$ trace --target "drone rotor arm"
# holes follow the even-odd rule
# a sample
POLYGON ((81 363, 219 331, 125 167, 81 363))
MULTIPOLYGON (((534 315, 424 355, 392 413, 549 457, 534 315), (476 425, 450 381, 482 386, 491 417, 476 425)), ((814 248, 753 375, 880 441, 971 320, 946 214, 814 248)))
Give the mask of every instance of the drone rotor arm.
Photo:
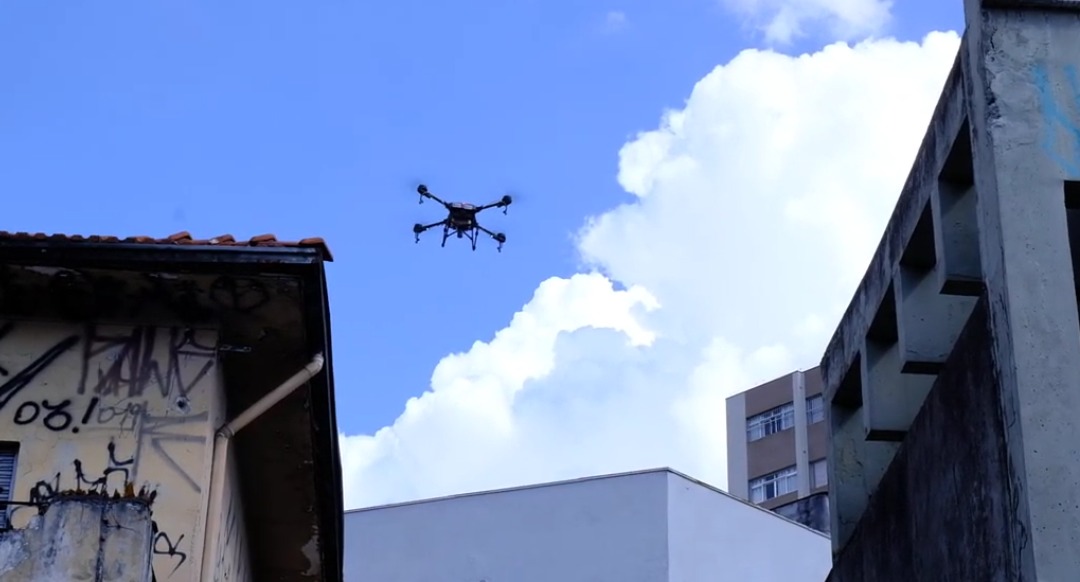
POLYGON ((428 190, 426 186, 421 185, 417 188, 417 192, 420 196, 420 203, 422 204, 425 198, 433 200, 443 205, 443 206, 447 206, 447 203, 438 197, 433 194, 428 190))
POLYGON ((477 224, 476 229, 485 233, 489 235, 493 239, 498 242, 498 246, 497 250, 501 251, 502 246, 506 242, 506 238, 505 234, 501 233, 496 233, 484 227, 477 224))
POLYGON ((449 222, 445 219, 438 222, 425 225, 418 223, 414 225, 413 230, 417 242, 419 242, 419 238, 421 234, 430 229, 439 226, 445 226, 449 222))
POLYGON ((492 208, 503 208, 505 214, 509 206, 512 202, 512 198, 507 194, 497 201, 477 207, 477 212, 487 209, 492 208))

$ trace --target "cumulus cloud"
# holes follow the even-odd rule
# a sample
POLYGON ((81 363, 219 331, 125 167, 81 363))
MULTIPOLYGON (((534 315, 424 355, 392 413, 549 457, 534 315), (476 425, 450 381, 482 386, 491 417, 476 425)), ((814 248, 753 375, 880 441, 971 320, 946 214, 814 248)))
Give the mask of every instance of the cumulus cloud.
POLYGON ((726 6, 741 14, 762 30, 768 42, 785 44, 800 36, 804 36, 809 25, 823 27, 834 38, 849 40, 880 32, 890 19, 892 0, 723 0, 726 6))
POLYGON ((833 44, 816 53, 794 57, 768 51, 746 50, 696 83, 684 108, 664 113, 658 129, 640 134, 621 149, 618 180, 634 200, 588 221, 577 241, 586 273, 541 282, 533 297, 493 339, 443 359, 434 370, 429 391, 407 403, 399 419, 372 435, 341 436, 346 505, 354 507, 608 472, 669 465, 721 486, 726 485, 724 403, 727 396, 789 371, 815 365, 872 252, 907 173, 959 43, 955 33, 932 33, 919 43, 877 39, 855 45, 833 44))

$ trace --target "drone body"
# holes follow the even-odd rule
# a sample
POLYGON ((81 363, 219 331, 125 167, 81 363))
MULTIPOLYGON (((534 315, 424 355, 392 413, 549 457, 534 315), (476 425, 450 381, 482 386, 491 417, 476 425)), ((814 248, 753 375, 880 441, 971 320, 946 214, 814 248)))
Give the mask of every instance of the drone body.
POLYGON ((466 238, 471 242, 472 250, 476 249, 477 239, 480 232, 487 234, 499 243, 496 249, 500 251, 507 238, 503 233, 495 233, 480 225, 477 219, 477 215, 484 210, 491 208, 503 208, 504 215, 508 207, 512 202, 512 198, 507 194, 498 201, 490 204, 478 206, 472 204, 457 202, 446 202, 430 193, 427 187, 422 184, 416 188, 422 204, 425 199, 430 199, 442 204, 446 209, 449 215, 443 220, 435 223, 424 225, 419 223, 414 225, 413 230, 418 243, 421 234, 429 229, 443 226, 442 246, 445 247, 446 241, 451 234, 456 234, 457 239, 466 238))

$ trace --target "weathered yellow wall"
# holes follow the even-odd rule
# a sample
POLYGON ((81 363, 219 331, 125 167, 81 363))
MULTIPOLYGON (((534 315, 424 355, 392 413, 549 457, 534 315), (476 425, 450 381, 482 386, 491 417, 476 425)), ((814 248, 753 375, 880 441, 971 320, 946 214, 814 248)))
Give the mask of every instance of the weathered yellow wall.
MULTIPOLYGON (((197 581, 200 564, 214 422, 223 417, 216 359, 216 335, 213 331, 172 328, 83 326, 42 323, 0 321, 0 440, 20 443, 13 499, 37 501, 70 489, 121 491, 129 484, 137 490, 145 485, 158 493, 152 507, 155 530, 153 542, 153 568, 158 581, 197 581)), ((14 510, 12 520, 14 527, 25 527, 33 509, 14 510)))

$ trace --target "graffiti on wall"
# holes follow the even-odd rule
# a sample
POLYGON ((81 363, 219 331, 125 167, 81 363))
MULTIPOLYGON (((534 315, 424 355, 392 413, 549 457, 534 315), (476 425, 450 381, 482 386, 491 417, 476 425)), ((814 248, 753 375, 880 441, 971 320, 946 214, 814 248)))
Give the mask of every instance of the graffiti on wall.
POLYGON ((40 504, 64 493, 115 495, 135 492, 155 497, 153 561, 156 579, 188 579, 192 574, 196 516, 202 513, 202 491, 211 444, 210 407, 216 380, 216 341, 212 333, 182 328, 72 326, 0 322, 0 439, 21 443, 15 496, 40 504))
POLYGON ((156 521, 152 523, 153 533, 152 551, 155 557, 155 575, 160 561, 172 561, 174 564, 173 568, 167 573, 170 576, 175 573, 187 560, 187 553, 181 549, 186 534, 181 534, 173 540, 166 531, 162 530, 156 521))
MULTIPOLYGON (((201 491, 199 481, 169 453, 170 445, 204 442, 205 436, 175 431, 180 426, 209 420, 206 411, 194 412, 189 401, 192 391, 203 384, 215 363, 215 347, 199 344, 191 330, 138 327, 128 333, 109 335, 103 334, 94 326, 88 326, 83 334, 66 336, 0 388, 0 416, 12 407, 11 419, 17 427, 34 424, 53 432, 70 431, 73 435, 85 430, 130 432, 137 442, 131 471, 137 474, 144 447, 148 448, 194 491, 201 491), (34 390, 26 391, 26 387, 55 360, 78 344, 82 344, 80 374, 73 394, 63 399, 42 397, 34 390), (152 402, 163 404, 164 413, 154 413, 152 402), (24 392, 25 400, 14 406, 10 401, 24 392)), ((14 326, 9 322, 0 331, 0 348, 4 347, 3 338, 14 326)))
MULTIPOLYGON (((12 372, 0 362, 0 377, 4 377, 4 382, 0 386, 0 411, 24 389, 31 384, 35 377, 43 370, 49 366, 61 355, 69 350, 77 344, 79 340, 78 335, 69 335, 47 349, 26 366, 16 372, 12 372)), ((0 325, 0 344, 13 330, 16 324, 9 322, 0 325)))
POLYGON ((106 496, 112 493, 125 492, 133 488, 131 468, 135 458, 118 459, 116 451, 116 443, 110 441, 107 447, 107 461, 103 469, 96 473, 88 473, 82 459, 77 458, 72 461, 73 475, 65 482, 62 471, 58 471, 51 478, 37 481, 30 490, 29 501, 36 504, 44 504, 64 492, 82 493, 106 496))
POLYGON ((1060 72, 1059 78, 1052 76, 1046 64, 1040 63, 1033 68, 1034 82, 1038 93, 1039 105, 1044 124, 1040 144, 1047 156, 1055 162, 1068 178, 1075 179, 1080 177, 1080 76, 1075 65, 1067 65, 1060 72), (1054 92, 1063 78, 1066 90, 1054 92))

